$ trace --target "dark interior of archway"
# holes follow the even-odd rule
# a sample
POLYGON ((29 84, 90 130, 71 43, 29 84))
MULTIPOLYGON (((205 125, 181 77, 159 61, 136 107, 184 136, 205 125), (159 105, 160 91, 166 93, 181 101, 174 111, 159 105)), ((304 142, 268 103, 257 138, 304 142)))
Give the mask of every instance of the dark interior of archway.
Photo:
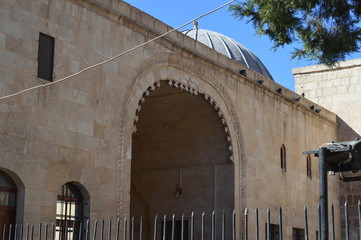
POLYGON ((221 119, 213 107, 205 100, 203 95, 192 95, 185 91, 168 85, 166 82, 162 82, 161 88, 157 88, 146 97, 138 116, 139 120, 136 125, 137 131, 133 135, 131 175, 131 216, 144 216, 152 218, 155 214, 162 215, 175 213, 178 217, 183 213, 188 214, 192 211, 209 213, 214 210, 221 212, 224 208, 229 214, 234 207, 234 170, 233 163, 229 160, 230 154, 228 147, 227 137, 221 119))

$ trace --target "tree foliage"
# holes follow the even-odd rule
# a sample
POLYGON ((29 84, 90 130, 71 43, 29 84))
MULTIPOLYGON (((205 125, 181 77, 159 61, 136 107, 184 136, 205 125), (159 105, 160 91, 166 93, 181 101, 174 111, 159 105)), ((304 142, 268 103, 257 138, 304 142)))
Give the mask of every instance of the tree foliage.
POLYGON ((269 36, 273 42, 275 48, 296 42, 300 42, 301 48, 294 48, 293 57, 304 58, 316 60, 320 63, 330 65, 334 65, 337 61, 344 60, 346 56, 352 53, 360 51, 361 33, 361 1, 359 0, 244 0, 231 5, 230 9, 235 17, 241 19, 245 17, 254 24, 258 34, 269 36))

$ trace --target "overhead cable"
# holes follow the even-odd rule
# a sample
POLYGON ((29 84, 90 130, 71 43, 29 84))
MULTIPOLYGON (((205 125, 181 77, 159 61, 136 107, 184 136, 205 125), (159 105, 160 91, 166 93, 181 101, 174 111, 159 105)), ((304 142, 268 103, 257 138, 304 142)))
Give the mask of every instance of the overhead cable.
POLYGON ((36 89, 45 87, 62 82, 78 75, 84 72, 97 67, 103 65, 116 59, 126 54, 144 46, 159 39, 192 23, 197 20, 218 10, 237 0, 232 0, 206 13, 201 15, 195 19, 191 20, 184 24, 167 32, 156 37, 139 45, 128 50, 108 59, 98 63, 85 68, 77 72, 60 79, 55 81, 44 84, 36 85, 36 86, 25 89, 12 94, 7 95, 0 97, 0 101, 1 100, 22 94, 23 93, 36 89))

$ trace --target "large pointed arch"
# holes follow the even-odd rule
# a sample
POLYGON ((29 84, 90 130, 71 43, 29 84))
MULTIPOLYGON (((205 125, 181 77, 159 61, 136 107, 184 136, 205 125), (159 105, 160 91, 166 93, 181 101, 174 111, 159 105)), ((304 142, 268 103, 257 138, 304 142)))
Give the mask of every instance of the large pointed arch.
POLYGON ((215 103, 213 104, 220 110, 223 118, 227 123, 230 139, 232 146, 232 154, 235 165, 235 186, 236 190, 235 197, 236 208, 238 211, 242 209, 246 206, 245 188, 245 160, 243 140, 241 129, 234 105, 230 96, 224 85, 218 79, 218 73, 190 59, 174 54, 161 54, 148 59, 140 66, 138 71, 134 74, 128 87, 122 107, 121 123, 120 130, 120 151, 118 189, 118 215, 129 215, 129 210, 123 203, 129 204, 130 178, 132 135, 136 118, 136 113, 144 94, 151 90, 162 80, 166 80, 186 89, 192 93, 201 93, 215 103))

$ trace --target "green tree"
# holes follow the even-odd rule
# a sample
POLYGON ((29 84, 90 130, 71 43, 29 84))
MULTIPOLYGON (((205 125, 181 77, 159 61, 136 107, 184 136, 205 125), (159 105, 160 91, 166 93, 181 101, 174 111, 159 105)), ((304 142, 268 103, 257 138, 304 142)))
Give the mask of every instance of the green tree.
POLYGON ((334 65, 337 61, 344 60, 346 56, 352 53, 360 51, 361 33, 360 23, 361 17, 361 0, 244 0, 231 5, 230 10, 235 17, 240 19, 245 18, 249 20, 254 26, 258 34, 269 36, 275 48, 297 42, 303 47, 297 48, 292 53, 294 58, 303 58, 316 60, 320 63, 328 65, 334 65))

